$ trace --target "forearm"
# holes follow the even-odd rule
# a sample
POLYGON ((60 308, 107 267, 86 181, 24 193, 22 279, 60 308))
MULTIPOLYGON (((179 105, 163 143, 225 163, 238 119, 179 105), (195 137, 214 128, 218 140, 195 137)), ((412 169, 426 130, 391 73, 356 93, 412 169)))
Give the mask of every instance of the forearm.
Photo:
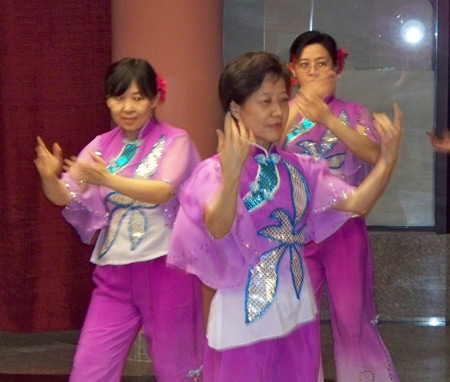
POLYGON ((329 115, 325 124, 330 131, 347 147, 347 149, 364 162, 371 164, 375 164, 380 154, 380 150, 376 142, 375 142, 367 136, 356 130, 347 126, 343 123, 334 115, 329 115))
POLYGON ((221 238, 230 232, 232 226, 236 216, 237 202, 239 181, 230 181, 224 180, 214 196, 210 205, 204 209, 205 225, 212 236, 217 239, 221 238))
POLYGON ((44 194, 49 201, 58 206, 63 206, 69 203, 72 199, 69 191, 63 182, 55 176, 45 178, 41 178, 42 183, 42 187, 44 194))
POLYGON ((353 194, 342 200, 335 205, 334 209, 348 212, 352 212, 363 215, 370 211, 380 196, 389 181, 392 171, 394 167, 394 163, 388 164, 383 160, 379 160, 369 174, 357 188, 355 189, 353 194))
POLYGON ((160 204, 169 201, 173 194, 173 188, 169 183, 159 180, 144 180, 124 177, 119 175, 109 174, 106 178, 103 185, 131 198, 143 202, 155 204, 160 204))

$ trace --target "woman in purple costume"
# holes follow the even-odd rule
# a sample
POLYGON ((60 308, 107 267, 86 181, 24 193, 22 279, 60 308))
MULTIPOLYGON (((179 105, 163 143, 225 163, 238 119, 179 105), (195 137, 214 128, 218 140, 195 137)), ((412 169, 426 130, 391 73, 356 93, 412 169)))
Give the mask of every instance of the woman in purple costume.
MULTIPOLYGON (((335 74, 341 72, 347 52, 337 49, 335 40, 329 35, 314 30, 299 35, 294 41, 290 49, 291 62, 289 68, 301 87, 290 103, 288 129, 284 143, 284 150, 308 155, 318 162, 326 161, 331 173, 355 186, 360 184, 380 155, 379 138, 368 110, 358 103, 344 101, 335 97, 335 74)), ((312 242, 305 245, 304 254, 317 302, 320 309, 323 288, 326 284, 334 344, 334 355, 338 382, 378 382, 399 381, 392 360, 379 334, 373 298, 372 261, 370 244, 363 214, 349 217, 335 233, 320 243, 312 242)))
POLYGON ((64 206, 63 215, 77 230, 83 242, 89 243, 96 231, 101 230, 91 259, 96 266, 93 276, 95 287, 78 345, 70 378, 71 382, 119 382, 128 353, 138 332, 142 326, 147 340, 157 382, 184 382, 200 380, 204 337, 201 310, 201 286, 196 278, 166 266, 165 261, 174 217, 178 208, 178 187, 189 175, 200 159, 186 132, 156 119, 155 110, 165 95, 165 83, 144 59, 124 58, 111 65, 106 73, 105 88, 106 102, 117 127, 97 137, 83 149, 77 158, 66 159, 63 165, 61 148, 55 142, 52 153, 47 149, 42 139, 38 137, 36 166, 40 174, 45 195, 54 204, 64 206), (63 167, 67 171, 60 177, 63 167))
POLYGON ((167 262, 198 276, 204 284, 216 291, 210 309, 204 358, 204 382, 317 382, 320 363, 320 344, 318 327, 315 323, 317 310, 308 272, 303 259, 303 245, 310 240, 320 241, 332 234, 355 212, 362 214, 373 205, 387 181, 396 159, 401 132, 400 114, 394 124, 384 115, 377 116, 383 144, 381 154, 374 169, 357 189, 331 175, 325 163, 315 163, 313 158, 286 152, 277 148, 274 143, 280 140, 288 117, 288 93, 289 73, 276 56, 265 52, 243 54, 227 65, 220 79, 220 97, 226 114, 224 132, 218 131, 218 154, 200 163, 180 191, 180 209, 176 219, 167 262))

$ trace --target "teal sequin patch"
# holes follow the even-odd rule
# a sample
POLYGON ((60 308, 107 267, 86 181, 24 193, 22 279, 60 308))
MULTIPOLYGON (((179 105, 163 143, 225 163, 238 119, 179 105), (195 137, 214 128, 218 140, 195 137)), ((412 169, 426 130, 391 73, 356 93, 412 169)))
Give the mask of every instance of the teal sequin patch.
POLYGON ((279 185, 279 175, 276 166, 280 160, 280 156, 274 153, 267 157, 262 154, 258 154, 254 157, 259 166, 258 173, 256 179, 256 181, 249 184, 250 192, 244 198, 244 205, 249 212, 262 205, 266 200, 271 200, 278 189, 279 185))
POLYGON ((286 137, 285 144, 286 144, 295 138, 299 135, 311 129, 315 124, 315 123, 305 118, 303 118, 300 123, 294 125, 294 128, 288 133, 286 137))
POLYGON ((120 172, 132 159, 135 155, 140 144, 140 141, 133 141, 127 143, 121 153, 116 159, 111 162, 107 168, 107 172, 108 171, 114 174, 120 172))

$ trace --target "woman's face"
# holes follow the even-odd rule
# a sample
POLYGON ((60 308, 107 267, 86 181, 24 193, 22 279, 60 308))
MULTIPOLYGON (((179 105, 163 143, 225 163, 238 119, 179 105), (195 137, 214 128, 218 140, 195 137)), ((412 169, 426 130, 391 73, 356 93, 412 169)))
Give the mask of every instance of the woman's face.
POLYGON ((274 79, 269 73, 265 78, 260 88, 251 95, 243 105, 235 105, 235 109, 232 108, 233 112, 233 116, 243 123, 248 130, 252 131, 256 139, 256 143, 261 146, 268 149, 272 143, 280 140, 288 115, 288 96, 285 82, 283 78, 274 79))
POLYGON ((138 138, 139 131, 149 120, 158 101, 158 97, 155 97, 151 100, 143 95, 134 80, 122 95, 108 98, 107 101, 107 105, 110 110, 112 119, 121 127, 127 139, 134 140, 138 138))
POLYGON ((300 82, 300 86, 320 78, 328 70, 334 70, 332 59, 326 48, 324 48, 321 44, 315 43, 317 44, 312 44, 305 47, 291 69, 293 76, 300 82))

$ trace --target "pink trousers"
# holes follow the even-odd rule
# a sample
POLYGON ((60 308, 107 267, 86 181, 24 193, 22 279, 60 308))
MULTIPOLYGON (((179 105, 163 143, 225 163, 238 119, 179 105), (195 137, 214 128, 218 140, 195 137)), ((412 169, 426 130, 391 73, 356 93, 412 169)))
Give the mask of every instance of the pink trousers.
POLYGON ((337 377, 337 382, 382 382, 399 381, 390 356, 381 338, 376 325, 376 316, 373 295, 373 270, 370 245, 366 226, 363 218, 351 218, 335 234, 318 244, 311 242, 304 247, 304 255, 315 294, 318 306, 320 308, 323 287, 326 283, 334 344, 334 353, 337 377))
POLYGON ((217 351, 205 345, 203 382, 317 382, 320 359, 320 349, 318 327, 312 322, 298 327, 295 331, 284 337, 263 341, 250 345, 223 351, 217 351))
POLYGON ((178 270, 166 267, 164 256, 151 261, 122 265, 97 266, 93 276, 95 287, 79 341, 70 378, 70 382, 119 382, 130 349, 139 330, 143 327, 157 382, 182 382, 200 380, 196 376, 196 370, 201 367, 204 339, 202 316, 201 287, 197 279, 178 270))

